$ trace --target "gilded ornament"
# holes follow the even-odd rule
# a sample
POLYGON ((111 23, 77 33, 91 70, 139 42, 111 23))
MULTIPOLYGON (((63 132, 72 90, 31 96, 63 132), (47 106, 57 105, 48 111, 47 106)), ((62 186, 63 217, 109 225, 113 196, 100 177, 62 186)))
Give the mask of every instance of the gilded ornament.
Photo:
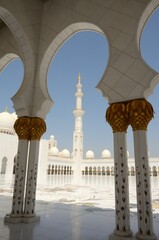
POLYGON ((29 140, 30 136, 29 129, 30 131, 30 124, 31 120, 30 117, 25 116, 23 117, 19 117, 15 122, 14 127, 15 131, 17 134, 19 138, 20 139, 25 140, 29 140))
POLYGON ((129 102, 128 101, 127 107, 127 111, 129 114, 129 122, 131 125, 133 129, 133 131, 142 130, 147 130, 148 123, 150 122, 153 117, 153 108, 152 106, 147 100, 143 99, 135 99, 137 100, 133 100, 129 102))
POLYGON ((16 121, 14 125, 15 132, 16 132, 19 138, 19 139, 28 140, 37 140, 39 141, 42 135, 46 130, 46 125, 44 120, 38 117, 30 117, 26 116, 24 117, 19 117, 16 121))
POLYGON ((30 132, 30 140, 40 140, 41 137, 46 130, 46 125, 44 120, 38 117, 34 117, 31 119, 30 132))
POLYGON ((126 103, 114 103, 110 105, 106 112, 106 121, 110 124, 112 128, 114 133, 117 132, 126 132, 127 128, 129 124, 128 117, 128 115, 126 107, 126 103))

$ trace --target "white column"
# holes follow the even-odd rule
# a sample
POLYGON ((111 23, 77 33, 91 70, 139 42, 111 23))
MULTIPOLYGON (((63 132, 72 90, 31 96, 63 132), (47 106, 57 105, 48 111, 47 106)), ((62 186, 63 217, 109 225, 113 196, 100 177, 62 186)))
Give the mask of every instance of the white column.
POLYGON ((37 140, 31 140, 30 143, 30 148, 28 164, 28 171, 26 187, 25 204, 23 219, 23 222, 35 222, 40 220, 40 217, 35 215, 35 202, 36 194, 37 176, 38 166, 39 148, 39 141, 37 140))
POLYGON ((12 222, 16 223, 21 222, 22 217, 23 213, 24 196, 25 186, 26 168, 27 163, 28 147, 28 140, 19 140, 17 157, 17 161, 15 171, 14 187, 13 194, 12 209, 11 214, 7 214, 4 220, 7 222, 12 222))
POLYGON ((136 172, 136 179, 137 201, 137 206, 138 212, 137 210, 138 222, 138 231, 136 235, 137 239, 144 240, 153 240, 157 239, 157 238, 154 233, 153 228, 153 219, 152 215, 151 198, 151 192, 150 179, 149 166, 148 155, 147 140, 146 131, 144 130, 136 130, 138 131, 134 131, 134 144, 136 172))
POLYGON ((36 194, 37 174, 38 168, 39 148, 39 142, 42 135, 46 130, 46 125, 44 120, 38 117, 33 117, 31 118, 30 127, 30 147, 28 163, 27 180, 26 185, 25 204, 23 218, 23 222, 35 222, 40 220, 40 217, 36 216, 35 211, 35 198, 36 194))
POLYGON ((152 217, 151 198, 151 194, 149 166, 148 154, 147 141, 146 130, 147 132, 147 127, 149 123, 153 117, 153 108, 151 104, 147 100, 143 99, 136 99, 128 102, 127 106, 127 110, 129 114, 129 123, 131 124, 134 134, 134 148, 135 156, 136 178, 137 203, 138 215, 138 231, 135 237, 139 240, 153 240, 157 239, 153 231, 153 221, 152 217))
POLYGON ((132 232, 130 228, 129 209, 129 198, 128 177, 127 154, 126 133, 129 123, 128 118, 128 114, 126 106, 126 103, 112 103, 109 107, 106 112, 106 119, 111 126, 113 130, 114 138, 114 159, 115 187, 115 212, 116 224, 114 232, 109 236, 109 240, 115 240, 132 239, 132 232))
POLYGON ((129 208, 129 199, 128 180, 128 176, 127 155, 126 134, 125 132, 116 132, 118 133, 114 133, 114 157, 115 185, 115 194, 116 222, 116 226, 114 231, 112 235, 109 236, 109 239, 120 239, 118 240, 128 239, 132 236, 132 232, 130 229, 129 208))

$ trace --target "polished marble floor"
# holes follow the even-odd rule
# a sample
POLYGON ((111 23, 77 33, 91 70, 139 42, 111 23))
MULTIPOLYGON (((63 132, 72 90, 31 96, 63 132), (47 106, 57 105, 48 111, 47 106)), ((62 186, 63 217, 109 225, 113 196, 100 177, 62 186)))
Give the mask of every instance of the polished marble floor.
MULTIPOLYGON (((5 214, 10 212, 11 207, 12 183, 4 179, 0 179, 0 240, 68 240, 107 240, 109 235, 113 232, 115 220, 114 213, 114 199, 113 178, 111 179, 102 178, 98 179, 87 178, 83 180, 82 185, 73 185, 71 179, 64 179, 65 182, 53 177, 49 177, 43 186, 39 180, 37 195, 36 210, 36 214, 40 216, 40 222, 32 224, 8 224, 4 223, 4 218, 5 214)), ((155 234, 159 237, 159 222, 158 199, 159 201, 158 179, 152 179, 153 207, 153 215, 155 234)), ((131 228, 134 234, 137 232, 137 221, 135 197, 134 180, 133 178, 130 183, 131 184, 130 195, 130 207, 131 213, 130 218, 131 224, 131 228)))

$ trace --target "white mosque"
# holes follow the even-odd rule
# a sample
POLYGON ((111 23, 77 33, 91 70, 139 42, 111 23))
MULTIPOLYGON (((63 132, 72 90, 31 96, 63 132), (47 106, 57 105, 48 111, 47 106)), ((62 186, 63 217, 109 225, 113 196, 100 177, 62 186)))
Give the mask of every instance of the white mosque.
MULTIPOLYGON (((114 175, 114 161, 109 150, 105 148, 101 153, 101 158, 96 159, 93 151, 89 149, 83 157, 83 140, 82 117, 84 113, 82 106, 82 100, 83 94, 80 73, 78 77, 78 82, 76 86, 77 89, 75 94, 76 98, 76 107, 74 111, 75 121, 75 128, 73 134, 73 149, 72 153, 67 149, 59 150, 57 141, 52 134, 49 140, 43 139, 40 140, 40 151, 39 158, 38 177, 42 174, 55 175, 73 175, 77 174, 86 175, 114 175)), ((6 107, 6 111, 0 113, 0 174, 4 174, 8 180, 12 179, 15 172, 15 168, 16 164, 18 143, 18 137, 14 129, 14 124, 17 118, 16 113, 9 113, 6 107)), ((150 157, 149 161, 150 165, 150 175, 156 176, 159 175, 159 158, 155 157, 150 157)), ((135 167, 134 158, 130 158, 127 151, 128 163, 128 174, 132 176, 135 175, 135 167)))
MULTIPOLYGON (((84 214, 80 210, 80 220, 76 222, 71 207, 68 212, 71 218, 63 218, 67 214, 60 215, 63 221, 58 223, 58 227, 52 232, 52 226, 57 227, 50 217, 51 231, 47 233, 48 217, 54 213, 49 207, 45 211, 46 217, 40 212, 43 219, 43 225, 39 225, 41 233, 44 226, 42 235, 33 236, 34 229, 32 224, 25 228, 23 223, 29 223, 39 221, 38 212, 36 205, 37 174, 41 175, 45 173, 46 177, 51 178, 53 174, 73 174, 73 176, 91 174, 99 174, 102 179, 104 174, 110 175, 114 173, 115 203, 115 221, 113 226, 112 221, 98 221, 100 215, 96 215, 95 221, 91 222, 92 216, 84 219, 91 224, 90 232, 85 239, 103 239, 104 228, 110 228, 111 233, 107 239, 112 240, 134 239, 143 240, 157 240, 159 236, 156 235, 153 220, 151 193, 150 169, 152 175, 158 175, 158 167, 157 158, 148 157, 147 127, 153 116, 153 107, 147 100, 159 82, 159 74, 146 63, 142 56, 140 42, 144 28, 151 15, 159 6, 159 0, 120 0, 116 1, 104 0, 70 0, 66 1, 44 0, 17 1, 0 0, 0 71, 14 58, 21 58, 24 68, 24 78, 21 86, 12 98, 14 108, 18 116, 16 123, 14 115, 4 112, 0 114, 0 171, 4 179, 14 178, 13 194, 11 212, 6 208, 8 212, 4 219, 5 223, 17 223, 17 229, 10 224, 11 231, 6 231, 6 226, 4 226, 5 239, 12 239, 47 239, 62 232, 60 227, 65 225, 66 221, 70 223, 69 227, 70 231, 57 239, 81 239, 82 230, 72 232, 75 226, 82 222, 84 214), (103 96, 108 99, 109 106, 106 110, 106 119, 113 130, 114 148, 113 160, 108 150, 101 153, 101 159, 95 159, 93 152, 88 152, 83 157, 83 142, 82 119, 83 114, 82 105, 82 87, 79 76, 76 93, 75 124, 73 143, 73 155, 67 150, 58 151, 58 145, 53 137, 48 140, 40 140, 46 129, 45 119, 54 102, 50 97, 47 88, 47 79, 49 64, 64 42, 78 32, 86 30, 98 32, 108 39, 109 53, 109 60, 102 78, 97 85, 103 96), (129 196, 129 183, 128 172, 136 175, 135 180, 137 204, 137 212, 136 231, 132 226, 129 196), (127 129, 130 125, 132 130, 134 143, 134 159, 128 158, 127 149, 127 129), (97 229, 102 225, 105 224, 101 234, 97 229), (14 237, 15 232, 19 232, 19 237, 14 237)), ((155 57, 150 53, 151 58, 155 57)), ((105 178, 111 179, 111 176, 105 178)))

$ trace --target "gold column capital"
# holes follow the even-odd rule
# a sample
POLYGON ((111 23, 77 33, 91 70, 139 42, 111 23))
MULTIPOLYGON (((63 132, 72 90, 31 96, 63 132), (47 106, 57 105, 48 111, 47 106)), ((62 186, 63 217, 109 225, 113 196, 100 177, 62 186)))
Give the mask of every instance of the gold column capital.
POLYGON ((128 124, 129 126, 128 115, 126 105, 126 103, 122 103, 122 102, 120 103, 112 103, 109 107, 106 112, 106 121, 110 124, 112 128, 114 133, 117 132, 126 132, 127 130, 128 124))
POLYGON ((153 117, 153 109, 152 105, 146 100, 144 99, 136 99, 129 102, 128 102, 127 106, 127 110, 129 113, 129 122, 131 125, 133 129, 133 131, 140 130, 147 130, 148 123, 150 122, 153 117))
POLYGON ((20 139, 27 140, 37 140, 39 141, 42 135, 46 130, 46 126, 45 121, 41 118, 37 117, 33 117, 23 116, 24 117, 19 117, 15 122, 14 127, 15 131, 20 139))
POLYGON ((30 124, 31 120, 30 117, 26 116, 22 116, 24 117, 20 117, 15 121, 14 126, 15 131, 17 134, 19 138, 20 139, 25 140, 29 140, 30 136, 29 130, 30 128, 30 124))
POLYGON ((30 140, 37 140, 39 141, 41 137, 46 130, 46 125, 45 121, 41 118, 37 117, 33 117, 32 119, 31 117, 30 133, 30 140))

